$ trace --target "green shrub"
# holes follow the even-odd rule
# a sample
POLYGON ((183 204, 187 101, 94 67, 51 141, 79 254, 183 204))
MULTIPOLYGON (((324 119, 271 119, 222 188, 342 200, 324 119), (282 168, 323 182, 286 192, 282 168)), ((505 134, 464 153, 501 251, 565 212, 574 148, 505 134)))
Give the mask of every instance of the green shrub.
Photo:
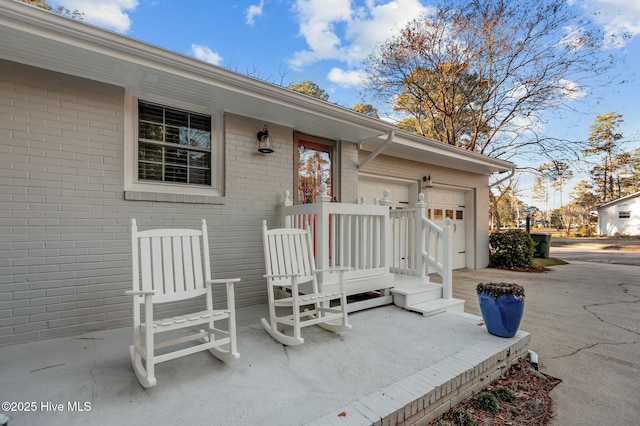
POLYGON ((450 425, 452 424, 447 421, 443 420, 438 420, 434 425, 435 426, 452 426, 450 425))
POLYGON ((493 392, 494 394, 499 400, 504 401, 509 403, 513 403, 516 401, 517 397, 515 393, 509 389, 505 387, 497 387, 493 392))
POLYGON ((487 392, 481 392, 476 396, 475 400, 475 404, 478 408, 490 413, 494 414, 499 411, 499 405, 498 400, 494 394, 487 392))
POLYGON ((454 412, 454 416, 460 426, 473 426, 477 423, 473 417, 466 409, 462 408, 462 409, 457 410, 454 412))
POLYGON ((513 229, 504 232, 494 233, 489 236, 490 261, 493 266, 510 268, 517 267, 529 268, 533 267, 535 246, 535 243, 529 234, 521 230, 513 229))

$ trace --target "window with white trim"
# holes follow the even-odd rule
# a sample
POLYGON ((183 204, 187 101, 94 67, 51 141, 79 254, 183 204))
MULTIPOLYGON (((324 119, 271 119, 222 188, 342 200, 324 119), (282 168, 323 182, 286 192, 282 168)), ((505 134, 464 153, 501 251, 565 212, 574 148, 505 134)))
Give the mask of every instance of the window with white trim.
POLYGON ((218 204, 223 202, 224 174, 224 112, 208 108, 159 98, 139 97, 131 92, 125 99, 125 200, 147 200, 218 204))
POLYGON ((143 101, 138 101, 138 181, 168 182, 195 185, 211 185, 211 116, 204 115, 143 101))
POLYGON ((622 211, 618 212, 618 218, 621 219, 630 219, 630 211, 622 211))

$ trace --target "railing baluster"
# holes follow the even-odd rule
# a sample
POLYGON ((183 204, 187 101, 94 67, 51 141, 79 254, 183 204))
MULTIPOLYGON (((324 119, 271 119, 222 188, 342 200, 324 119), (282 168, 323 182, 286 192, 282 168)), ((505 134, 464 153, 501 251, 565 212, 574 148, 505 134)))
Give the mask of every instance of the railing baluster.
POLYGON ((316 251, 316 259, 323 259, 325 265, 350 267, 355 272, 370 269, 386 268, 392 272, 410 274, 420 276, 430 272, 435 272, 443 276, 443 280, 449 280, 447 270, 451 268, 451 245, 452 232, 438 226, 426 217, 426 206, 423 195, 414 209, 389 211, 386 205, 343 204, 326 201, 315 204, 285 206, 283 210, 285 223, 302 229, 307 221, 310 225, 312 235, 317 244, 316 251), (317 234, 323 229, 324 235, 317 234))
POLYGON ((331 215, 330 238, 329 236, 331 246, 330 265, 333 268, 339 266, 339 259, 338 259, 340 248, 341 243, 339 239, 338 228, 337 219, 339 218, 335 215, 331 215))

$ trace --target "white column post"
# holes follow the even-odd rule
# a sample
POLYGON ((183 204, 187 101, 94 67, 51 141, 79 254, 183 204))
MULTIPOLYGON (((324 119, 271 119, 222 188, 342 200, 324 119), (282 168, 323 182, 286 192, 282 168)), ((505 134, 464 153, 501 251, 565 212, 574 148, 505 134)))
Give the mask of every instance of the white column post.
POLYGON ((389 198, 389 191, 386 187, 383 191, 383 198, 380 200, 378 202, 379 205, 389 206, 393 203, 392 202, 389 198))
POLYGON ((451 219, 446 217, 443 229, 443 269, 442 273, 443 287, 443 299, 452 299, 452 271, 453 249, 453 235, 451 227, 451 219))
MULTIPOLYGON (((329 204, 331 201, 331 197, 327 195, 327 185, 323 181, 320 186, 321 192, 316 199, 318 206, 318 211, 316 221, 315 238, 316 236, 316 268, 325 270, 329 268, 329 253, 330 247, 329 234, 330 230, 329 221, 329 204)), ((319 278, 320 282, 324 282, 324 272, 319 272, 319 278)))
MULTIPOLYGON (((381 254, 381 258, 384 259, 384 265, 390 272, 392 264, 392 252, 393 238, 391 226, 391 221, 388 209, 382 223, 383 229, 381 233, 384 241, 380 241, 380 248, 383 252, 381 254)), ((391 206, 392 202, 389 198, 389 191, 386 187, 383 191, 383 198, 376 203, 381 206, 391 206)))
POLYGON ((291 215, 287 214, 286 208, 289 207, 293 206, 293 202, 290 197, 290 193, 288 190, 284 192, 284 200, 283 204, 284 210, 283 212, 284 220, 283 226, 286 228, 292 228, 293 224, 291 215))
POLYGON ((423 249, 429 250, 426 246, 426 233, 422 224, 422 219, 426 217, 426 213, 427 203, 424 202, 424 194, 419 192, 418 201, 415 205, 416 214, 414 219, 415 223, 414 232, 415 243, 414 247, 416 271, 417 276, 422 277, 426 277, 426 266, 424 258, 422 254, 423 249))

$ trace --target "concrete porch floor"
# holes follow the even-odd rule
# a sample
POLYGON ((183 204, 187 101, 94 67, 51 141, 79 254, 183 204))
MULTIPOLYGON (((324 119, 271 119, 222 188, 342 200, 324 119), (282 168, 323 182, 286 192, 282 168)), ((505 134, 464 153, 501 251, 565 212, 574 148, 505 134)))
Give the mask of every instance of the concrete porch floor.
POLYGON ((490 335, 474 315, 443 313, 428 318, 390 305, 350 314, 352 330, 339 336, 314 326, 303 329, 305 344, 298 347, 285 347, 275 341, 262 329, 258 319, 266 314, 266 306, 238 309, 238 332, 240 359, 232 363, 222 363, 206 352, 159 364, 156 368, 157 386, 147 390, 138 385, 127 355, 132 333, 129 328, 92 332, 85 335, 0 347, 0 400, 34 404, 34 412, 3 412, 13 418, 8 425, 188 424, 194 425, 405 424, 424 424, 435 415, 447 410, 453 397, 455 403, 500 375, 500 368, 517 356, 526 354, 530 334, 520 331, 514 338, 504 339, 490 335), (79 407, 86 411, 70 411, 79 407))

